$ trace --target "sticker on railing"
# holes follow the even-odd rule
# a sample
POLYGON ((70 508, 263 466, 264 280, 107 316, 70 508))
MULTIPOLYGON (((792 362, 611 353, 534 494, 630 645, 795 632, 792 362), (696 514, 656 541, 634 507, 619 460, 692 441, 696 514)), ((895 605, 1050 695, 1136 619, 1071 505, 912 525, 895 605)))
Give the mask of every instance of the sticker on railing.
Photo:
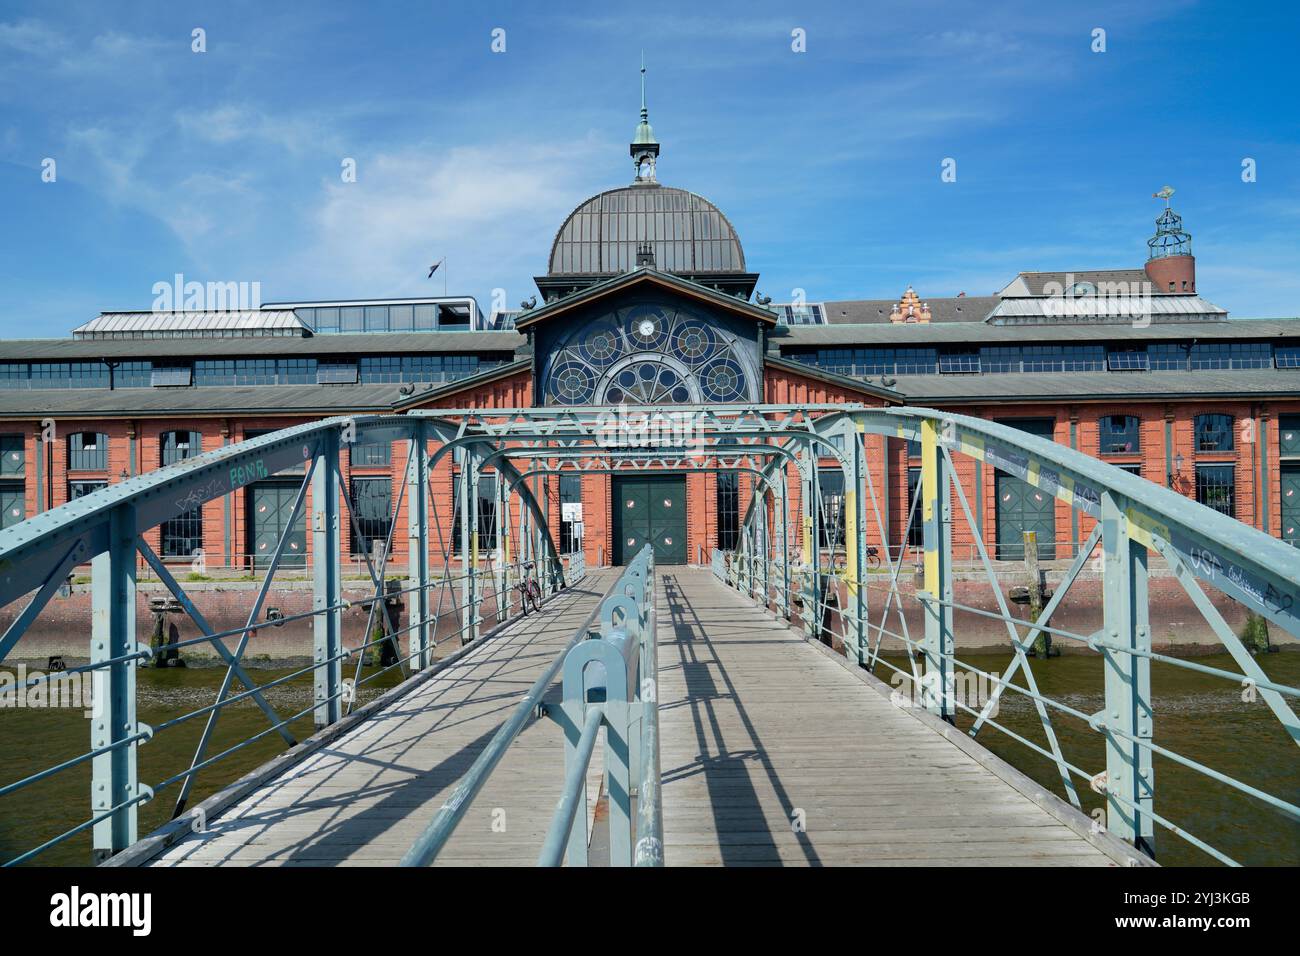
POLYGON ((1076 508, 1096 517, 1100 514, 1100 493, 1094 488, 1076 481, 1073 490, 1073 503, 1076 508))
POLYGON ((1277 590, 1274 585, 1244 567, 1197 543, 1178 530, 1172 528, 1169 543, 1195 573, 1226 593, 1269 614, 1286 616, 1294 619, 1295 595, 1277 590))

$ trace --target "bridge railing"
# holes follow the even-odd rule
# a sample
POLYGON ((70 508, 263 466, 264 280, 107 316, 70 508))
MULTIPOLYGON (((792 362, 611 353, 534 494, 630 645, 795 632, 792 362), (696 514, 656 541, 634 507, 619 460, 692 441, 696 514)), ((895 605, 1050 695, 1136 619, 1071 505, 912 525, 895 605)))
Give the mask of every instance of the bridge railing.
POLYGON ((537 863, 542 866, 577 865, 588 863, 586 818, 587 794, 586 779, 600 728, 606 731, 603 789, 609 800, 609 865, 659 866, 663 863, 657 703, 657 645, 653 549, 648 544, 626 568, 613 594, 605 599, 600 609, 599 630, 567 651, 563 667, 562 720, 566 736, 564 789, 537 863), (632 794, 637 794, 637 814, 632 817, 632 794))
MULTIPOLYGON (((1219 608, 1230 597, 1252 614, 1300 638, 1300 552, 1262 532, 1121 469, 1011 427, 934 410, 901 408, 832 414, 811 424, 806 445, 820 458, 832 438, 843 451, 845 565, 837 569, 813 545, 822 535, 819 484, 811 467, 801 471, 801 527, 788 530, 783 500, 761 487, 743 525, 736 553, 712 555, 714 574, 734 589, 800 623, 809 638, 841 644, 845 655, 867 670, 888 669, 904 684, 895 698, 952 722, 962 716, 972 737, 987 725, 1055 766, 1064 798, 1079 809, 1081 790, 1101 796, 1095 824, 1154 856, 1154 830, 1165 830, 1226 865, 1238 862, 1156 802, 1154 757, 1255 802, 1251 825, 1293 829, 1300 814, 1293 792, 1269 793, 1205 759, 1198 759, 1155 740, 1156 706, 1151 677, 1152 663, 1230 682, 1246 707, 1258 701, 1275 717, 1292 745, 1300 744, 1300 723, 1293 708, 1300 689, 1269 678, 1251 648, 1230 628, 1219 608), (971 580, 959 599, 955 584, 954 526, 981 529, 981 468, 987 464, 1026 483, 1042 497, 1067 503, 1087 522, 1067 571, 1027 614, 1014 614, 982 533, 971 533, 961 546, 972 551, 992 594, 988 606, 976 606, 971 580), (865 458, 864 434, 918 441, 922 450, 922 475, 913 492, 902 539, 918 524, 924 531, 919 566, 903 580, 905 559, 897 549, 881 547, 870 563, 866 544, 869 526, 879 543, 889 540, 888 501, 879 496, 865 458), (1240 671, 1231 671, 1154 649, 1148 585, 1150 555, 1162 563, 1240 671), (1053 638, 1099 654, 1103 663, 1102 708, 1094 713, 1041 689, 1029 658, 1048 656, 1053 638), (982 619, 1001 622, 1013 657, 1001 674, 957 656, 958 623, 982 619), (1087 567, 1101 574, 1101 628, 1089 634, 1054 625, 1053 618, 1087 567), (1105 751, 1105 767, 1088 769, 1075 735, 1068 755, 1052 717, 1080 723, 1105 751), (1029 739, 1023 727, 998 718, 998 704, 1008 693, 1032 707, 1042 729, 1041 742, 1029 739), (901 667, 886 658, 885 640, 904 653, 901 667), (1202 585, 1222 592, 1217 605, 1202 585), (905 612, 920 607, 921 626, 905 612), (973 679, 992 692, 970 692, 973 679), (959 470, 959 455, 975 461, 959 470), (963 475, 975 482, 974 494, 964 484, 963 475)), ((1280 759, 1295 765, 1294 749, 1280 759)), ((768 474, 786 468, 776 461, 768 474)))
POLYGON ((403 680, 431 667, 437 641, 474 641, 486 623, 502 624, 586 573, 582 555, 558 556, 545 523, 545 515, 510 462, 495 462, 495 509, 482 509, 497 525, 483 530, 497 541, 492 549, 479 548, 480 508, 471 508, 483 459, 498 445, 446 421, 376 416, 323 420, 253 438, 128 479, 0 531, 0 606, 30 596, 0 638, 0 661, 4 661, 79 565, 91 564, 91 623, 86 638, 88 662, 29 677, 0 670, 0 707, 39 692, 47 701, 71 699, 90 717, 90 747, 42 766, 5 761, 17 778, 0 783, 0 800, 31 798, 31 788, 90 765, 91 814, 5 863, 24 863, 91 830, 94 859, 103 860, 137 841, 139 809, 169 788, 176 794, 172 818, 180 817, 191 802, 197 777, 207 769, 274 737, 293 748, 300 720, 324 729, 353 710, 364 687, 399 670, 403 680), (215 628, 146 536, 161 524, 268 477, 294 480, 297 492, 274 547, 259 562, 262 579, 252 587, 241 627, 215 628), (151 661, 163 666, 189 648, 210 650, 225 669, 212 701, 150 725, 138 719, 137 670, 151 661), (343 479, 342 452, 360 442, 403 446, 406 464, 391 500, 384 535, 362 526, 357 504, 343 479), (312 662, 260 683, 244 661, 258 631, 295 624, 311 626, 312 662), (143 566, 166 587, 171 610, 186 614, 200 636, 150 645, 137 637, 137 580, 143 566), (189 728, 200 719, 204 722, 192 760, 150 784, 140 778, 137 753, 159 734, 189 728), (268 598, 282 584, 276 576, 294 550, 312 583, 311 610, 286 614, 267 608, 268 598), (433 503, 432 466, 455 450, 460 458, 459 537, 433 503), (215 730, 224 711, 251 702, 267 717, 260 731, 218 743, 215 730), (367 542, 359 557, 367 578, 362 599, 344 597, 344 529, 351 527, 353 541, 367 542), (272 692, 311 676, 308 705, 285 715, 272 704, 272 692), (401 575, 390 567, 401 514, 406 517, 407 565, 401 575), (345 647, 343 612, 355 608, 365 613, 359 642, 345 647), (293 538, 303 524, 311 547, 293 538), (518 503, 518 524, 511 524, 511 502, 518 503), (512 547, 518 528, 521 548, 512 547))
POLYGON ((565 775, 562 794, 537 864, 558 866, 567 854, 570 866, 587 863, 586 776, 601 728, 606 730, 605 778, 610 799, 611 864, 630 865, 634 860, 631 804, 633 773, 641 794, 637 817, 635 859, 638 866, 662 863, 662 840, 655 680, 657 673, 655 635, 653 556, 648 545, 625 569, 559 655, 548 665, 459 782, 400 862, 403 866, 427 866, 434 862, 519 734, 537 717, 554 715, 565 731, 565 775), (562 705, 558 714, 551 715, 543 700, 555 677, 563 675, 562 705))

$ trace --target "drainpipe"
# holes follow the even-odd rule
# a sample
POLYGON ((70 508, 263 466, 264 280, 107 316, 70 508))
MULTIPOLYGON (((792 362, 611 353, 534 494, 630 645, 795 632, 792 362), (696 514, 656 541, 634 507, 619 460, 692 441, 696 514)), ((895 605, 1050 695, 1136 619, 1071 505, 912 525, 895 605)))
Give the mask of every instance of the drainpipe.
POLYGON ((1172 405, 1165 405, 1165 450, 1166 472, 1166 487, 1173 490, 1173 425, 1174 413, 1172 405))
POLYGON ((1260 405, 1259 413, 1260 417, 1257 435, 1260 459, 1259 466, 1259 481, 1256 499, 1258 501, 1261 521, 1260 528, 1267 533, 1271 533, 1270 507, 1271 496, 1270 489, 1269 443, 1268 428, 1270 417, 1269 405, 1260 405))

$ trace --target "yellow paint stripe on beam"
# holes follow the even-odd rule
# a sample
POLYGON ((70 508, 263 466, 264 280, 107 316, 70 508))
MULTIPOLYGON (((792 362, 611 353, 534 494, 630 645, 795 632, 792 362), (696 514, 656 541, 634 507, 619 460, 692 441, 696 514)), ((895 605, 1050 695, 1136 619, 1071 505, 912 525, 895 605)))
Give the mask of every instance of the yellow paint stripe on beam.
POLYGON ((1170 532, 1167 526, 1135 508, 1131 507, 1126 510, 1129 526, 1129 536, 1150 550, 1156 550, 1152 537, 1157 537, 1165 541, 1170 541, 1170 532))
POLYGON ((1059 475, 1059 482, 1055 497, 1067 504, 1073 505, 1074 501, 1074 488, 1075 484, 1074 480, 1070 475, 1059 475))
MULTIPOLYGON (((921 424, 922 478, 923 520, 927 528, 936 526, 938 517, 934 512, 939 498, 937 424, 933 419, 924 419, 921 424)), ((939 533, 925 536, 924 566, 925 570, 925 587, 932 595, 941 596, 939 566, 939 533)))
POLYGON ((981 461, 985 461, 985 445, 982 437, 975 435, 967 435, 963 434, 960 439, 961 449, 960 449, 963 454, 981 461))

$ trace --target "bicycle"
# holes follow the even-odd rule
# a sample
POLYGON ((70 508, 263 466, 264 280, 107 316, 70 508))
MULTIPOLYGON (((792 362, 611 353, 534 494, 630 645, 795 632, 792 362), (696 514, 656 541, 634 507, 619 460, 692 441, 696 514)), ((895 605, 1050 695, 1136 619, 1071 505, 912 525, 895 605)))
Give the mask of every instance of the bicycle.
POLYGON ((540 585, 533 575, 536 566, 534 562, 530 561, 523 565, 523 575, 514 588, 519 592, 522 612, 523 616, 527 616, 530 601, 534 611, 540 611, 541 589, 540 585))
MULTIPOLYGON (((878 569, 881 564, 878 547, 874 546, 866 546, 865 564, 868 569, 873 570, 878 569)), ((847 555, 836 551, 832 557, 832 570, 837 573, 843 571, 847 564, 847 555)))

